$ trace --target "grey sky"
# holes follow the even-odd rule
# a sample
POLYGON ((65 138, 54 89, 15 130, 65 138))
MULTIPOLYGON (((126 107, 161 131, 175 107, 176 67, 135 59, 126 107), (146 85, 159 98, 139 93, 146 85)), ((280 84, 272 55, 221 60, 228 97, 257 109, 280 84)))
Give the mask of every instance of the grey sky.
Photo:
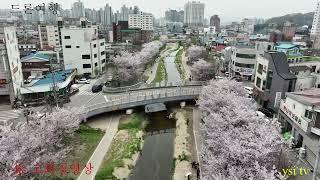
MULTIPOLYGON (((205 3, 205 17, 208 18, 214 14, 218 14, 221 18, 222 23, 225 22, 229 22, 233 20, 240 20, 246 17, 268 18, 287 14, 301 12, 301 13, 310 12, 315 10, 317 0, 201 0, 201 2, 205 3)), ((81 0, 84 4, 85 8, 94 8, 98 9, 108 3, 112 6, 114 10, 119 10, 122 5, 125 4, 128 6, 138 5, 142 11, 153 13, 157 17, 163 17, 165 10, 170 9, 183 9, 184 4, 189 0, 107 0, 81 0)), ((11 8, 11 4, 18 3, 22 7, 24 3, 30 3, 33 5, 50 2, 51 0, 1 0, 0 5, 1 8, 11 8)), ((62 4, 63 8, 70 8, 72 3, 76 0, 53 0, 51 1, 56 2, 62 4)))

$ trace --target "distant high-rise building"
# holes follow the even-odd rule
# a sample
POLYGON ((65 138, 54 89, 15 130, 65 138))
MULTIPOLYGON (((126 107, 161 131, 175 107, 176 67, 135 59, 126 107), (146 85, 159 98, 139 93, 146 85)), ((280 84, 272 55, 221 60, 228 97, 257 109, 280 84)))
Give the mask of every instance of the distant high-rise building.
POLYGON ((184 16, 184 12, 183 10, 179 11, 170 9, 169 11, 168 9, 165 13, 165 18, 167 21, 174 22, 183 22, 184 16))
POLYGON ((103 25, 107 26, 111 26, 114 20, 113 11, 112 12, 112 7, 107 3, 104 8, 104 12, 102 13, 101 14, 101 20, 103 25))
POLYGON ((74 2, 72 6, 72 17, 75 18, 85 17, 85 12, 83 3, 79 0, 77 1, 79 2, 74 2))
POLYGON ((184 24, 185 24, 192 27, 199 26, 203 26, 204 24, 204 12, 205 4, 203 3, 192 1, 193 2, 189 2, 184 5, 184 24))
POLYGON ((120 21, 128 21, 129 15, 130 14, 134 13, 133 12, 129 12, 129 8, 124 5, 121 7, 120 17, 120 21))
POLYGON ((139 14, 140 11, 138 6, 134 6, 133 11, 134 14, 139 14))
POLYGON ((311 35, 315 36, 316 35, 320 35, 320 1, 318 1, 317 4, 314 16, 312 27, 311 31, 311 35))
POLYGON ((215 16, 211 16, 210 21, 210 26, 214 26, 216 31, 219 32, 220 32, 220 19, 218 15, 213 15, 215 16))

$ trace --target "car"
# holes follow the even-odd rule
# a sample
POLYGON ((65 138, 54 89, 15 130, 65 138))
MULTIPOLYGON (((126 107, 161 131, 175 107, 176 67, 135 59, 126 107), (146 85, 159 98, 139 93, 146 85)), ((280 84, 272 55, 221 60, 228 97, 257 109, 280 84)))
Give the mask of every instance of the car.
POLYGON ((252 95, 253 91, 253 88, 251 87, 245 86, 244 88, 247 93, 247 94, 252 95))
POLYGON ((76 83, 81 84, 90 84, 90 81, 89 80, 85 78, 80 78, 82 79, 76 80, 76 83))
POLYGON ((261 112, 264 114, 269 118, 272 118, 274 113, 274 111, 269 108, 266 108, 262 107, 257 110, 261 112))
POLYGON ((225 76, 229 76, 230 73, 229 72, 225 72, 225 76))
POLYGON ((101 84, 97 85, 93 85, 91 90, 92 90, 93 93, 97 93, 101 91, 102 91, 103 87, 103 85, 101 84))
POLYGON ((215 76, 215 79, 220 80, 218 79, 223 79, 223 77, 219 76, 215 76))

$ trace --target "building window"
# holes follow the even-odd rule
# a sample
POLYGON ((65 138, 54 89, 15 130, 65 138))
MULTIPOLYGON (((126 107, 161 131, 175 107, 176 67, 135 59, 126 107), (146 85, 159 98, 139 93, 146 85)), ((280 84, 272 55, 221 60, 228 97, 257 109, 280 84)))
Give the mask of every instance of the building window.
POLYGON ((260 88, 261 84, 261 80, 258 76, 256 82, 256 86, 260 88))
POLYGON ((71 45, 66 45, 65 48, 71 48, 71 45))
POLYGON ((91 64, 83 64, 83 68, 91 68, 91 64))
POLYGON ((103 46, 104 44, 104 42, 102 42, 101 41, 100 46, 103 46))
POLYGON ((90 59, 90 55, 82 55, 82 59, 90 59))
POLYGON ((76 48, 80 48, 80 46, 76 46, 76 48))
POLYGON ((93 47, 96 48, 96 44, 94 44, 93 47))
POLYGON ((105 63, 106 60, 104 58, 102 61, 102 64, 105 63))
POLYGON ((258 64, 258 68, 257 72, 260 74, 262 74, 263 69, 263 65, 262 64, 258 64))
POLYGON ((105 51, 103 51, 102 50, 101 55, 104 55, 105 53, 105 51))
POLYGON ((94 58, 97 58, 97 54, 94 54, 94 58))
POLYGON ((312 115, 313 113, 311 111, 307 110, 305 110, 305 115, 304 116, 309 119, 312 119, 312 115))
POLYGON ((254 54, 246 54, 236 53, 236 57, 241 58, 251 59, 255 59, 256 57, 256 55, 254 54))
POLYGON ((293 80, 289 80, 288 91, 286 92, 292 92, 294 88, 294 84, 293 80))
POLYGON ((97 61, 95 64, 95 67, 97 67, 98 63, 97 65, 97 61))
POLYGON ((69 36, 64 36, 64 39, 71 39, 71 37, 69 36))

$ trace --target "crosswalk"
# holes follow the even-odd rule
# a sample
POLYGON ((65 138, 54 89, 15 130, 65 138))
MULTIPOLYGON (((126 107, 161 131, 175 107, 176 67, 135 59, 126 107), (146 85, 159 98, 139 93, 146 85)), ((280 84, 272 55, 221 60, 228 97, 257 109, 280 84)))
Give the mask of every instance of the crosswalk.
POLYGON ((18 119, 22 114, 22 110, 8 110, 6 111, 0 111, 0 125, 4 125, 8 123, 10 121, 15 120, 13 119, 18 119))

